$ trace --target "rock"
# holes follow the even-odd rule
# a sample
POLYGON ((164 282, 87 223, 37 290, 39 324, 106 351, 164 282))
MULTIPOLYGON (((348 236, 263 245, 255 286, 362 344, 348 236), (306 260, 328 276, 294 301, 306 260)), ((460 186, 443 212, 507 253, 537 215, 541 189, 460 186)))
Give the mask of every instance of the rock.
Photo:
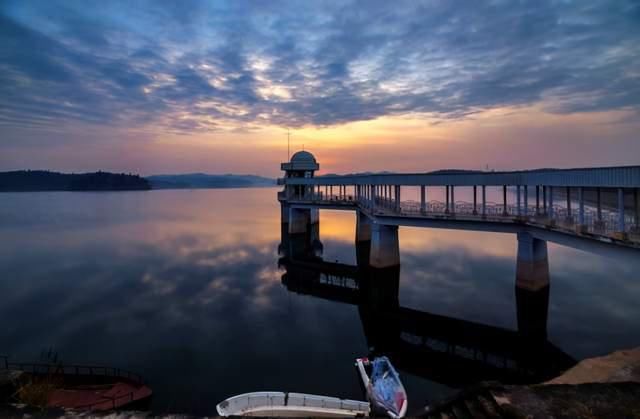
POLYGON ((553 379, 542 385, 559 384, 607 383, 624 382, 633 382, 640 383, 640 347, 634 349, 617 351, 605 356, 587 359, 580 362, 574 367, 570 369, 560 376, 553 379))

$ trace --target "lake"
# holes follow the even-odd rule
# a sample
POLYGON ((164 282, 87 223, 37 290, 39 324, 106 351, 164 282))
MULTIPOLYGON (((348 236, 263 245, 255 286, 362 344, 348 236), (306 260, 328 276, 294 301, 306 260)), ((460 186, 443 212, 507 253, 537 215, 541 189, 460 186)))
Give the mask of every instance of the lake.
MULTIPOLYGON (((264 390, 295 391, 358 399, 364 398, 353 365, 354 358, 367 355, 371 343, 364 331, 361 306, 290 290, 283 282, 284 268, 278 264, 281 238, 280 211, 275 188, 257 189, 185 190, 103 193, 59 192, 0 194, 0 319, 0 351, 15 360, 36 361, 51 347, 66 363, 95 363, 129 369, 142 374, 154 390, 153 411, 215 414, 215 405, 224 398, 243 392, 264 390)), ((515 235, 409 228, 400 228, 401 269, 399 275, 399 305, 409 311, 515 331, 517 327, 515 284, 516 239, 515 235)), ((549 244, 549 259, 551 280, 547 329, 548 342, 575 360, 640 345, 640 261, 614 259, 549 244)), ((321 211, 320 232, 324 260, 355 266, 355 213, 321 211)), ((456 385, 423 372, 399 368, 409 395, 410 410, 452 394, 456 385)), ((417 354, 427 367, 431 358, 429 350, 417 354)))

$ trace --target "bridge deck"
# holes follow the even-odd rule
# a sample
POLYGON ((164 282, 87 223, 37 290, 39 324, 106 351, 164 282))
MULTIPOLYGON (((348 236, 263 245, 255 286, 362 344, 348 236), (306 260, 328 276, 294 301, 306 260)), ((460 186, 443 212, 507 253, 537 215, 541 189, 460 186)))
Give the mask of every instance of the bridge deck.
POLYGON ((380 224, 498 232, 507 233, 515 233, 525 230, 531 230, 534 235, 546 240, 588 250, 592 250, 583 244, 586 240, 605 247, 613 245, 617 247, 640 250, 640 230, 635 226, 633 216, 628 217, 628 235, 621 240, 616 231, 617 215, 615 211, 603 210, 599 220, 594 209, 585 209, 585 224, 578 226, 576 215, 568 212, 566 208, 560 206, 554 207, 553 218, 543 214, 536 215, 536 205, 529 205, 527 209, 521 206, 519 212, 516 205, 504 205, 492 203, 485 204, 485 215, 479 213, 479 205, 474 212, 473 203, 458 201, 447 210, 445 203, 437 201, 427 202, 423 211, 418 201, 402 201, 398 206, 393 200, 379 197, 372 201, 358 200, 351 196, 325 196, 321 195, 310 197, 289 199, 286 202, 293 207, 330 209, 335 210, 361 210, 380 224))

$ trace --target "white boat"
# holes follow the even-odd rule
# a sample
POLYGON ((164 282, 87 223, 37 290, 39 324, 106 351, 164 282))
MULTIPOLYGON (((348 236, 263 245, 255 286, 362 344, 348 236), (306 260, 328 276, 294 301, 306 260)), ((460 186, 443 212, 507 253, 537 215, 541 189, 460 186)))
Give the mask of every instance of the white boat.
POLYGON ((332 417, 336 418, 359 417, 368 417, 370 412, 370 403, 361 401, 347 400, 331 397, 298 393, 274 392, 252 392, 231 397, 219 403, 216 408, 219 415, 223 417, 234 416, 260 416, 283 417, 332 417))
POLYGON ((378 357, 371 361, 367 358, 360 358, 356 359, 356 364, 368 396, 375 409, 383 411, 390 417, 395 419, 402 418, 406 415, 408 404, 406 392, 397 372, 386 356, 378 357))

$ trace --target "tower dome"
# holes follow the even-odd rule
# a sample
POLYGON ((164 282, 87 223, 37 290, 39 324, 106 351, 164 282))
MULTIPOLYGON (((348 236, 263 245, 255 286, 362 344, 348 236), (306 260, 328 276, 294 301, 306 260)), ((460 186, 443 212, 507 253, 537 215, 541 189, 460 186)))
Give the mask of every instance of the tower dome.
POLYGON ((302 150, 304 151, 299 151, 293 154, 291 158, 291 163, 301 163, 316 164, 316 160, 314 156, 310 153, 306 151, 302 150))
POLYGON ((282 164, 282 170, 288 171, 308 171, 312 172, 319 169, 319 165, 316 160, 314 156, 310 152, 302 150, 297 152, 292 155, 290 161, 282 164))

